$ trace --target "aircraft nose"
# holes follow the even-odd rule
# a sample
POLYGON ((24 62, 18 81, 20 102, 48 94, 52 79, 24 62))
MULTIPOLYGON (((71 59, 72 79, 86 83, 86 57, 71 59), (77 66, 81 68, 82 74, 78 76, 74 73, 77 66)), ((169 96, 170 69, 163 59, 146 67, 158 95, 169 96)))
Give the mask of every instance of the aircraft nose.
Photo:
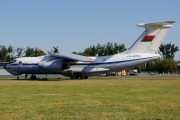
POLYGON ((4 68, 5 69, 7 69, 7 64, 9 64, 9 62, 0 62, 0 66, 4 68))
POLYGON ((3 65, 5 66, 3 66, 6 71, 9 67, 7 66, 10 64, 7 63, 5 64, 3 65))

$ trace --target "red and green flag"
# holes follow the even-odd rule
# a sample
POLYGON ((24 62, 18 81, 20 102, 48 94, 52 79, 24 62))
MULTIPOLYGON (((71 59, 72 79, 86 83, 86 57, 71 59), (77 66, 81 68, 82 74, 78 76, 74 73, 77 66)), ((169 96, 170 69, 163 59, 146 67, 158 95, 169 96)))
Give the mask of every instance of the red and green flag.
POLYGON ((144 36, 144 37, 141 42, 151 42, 154 38, 156 36, 152 35, 147 35, 149 36, 144 36))

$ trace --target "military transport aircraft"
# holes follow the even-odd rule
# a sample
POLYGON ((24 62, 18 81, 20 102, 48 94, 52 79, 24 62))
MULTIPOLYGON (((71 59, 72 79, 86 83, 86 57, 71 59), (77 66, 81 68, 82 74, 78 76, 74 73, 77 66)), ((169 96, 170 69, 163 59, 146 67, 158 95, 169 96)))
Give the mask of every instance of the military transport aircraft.
POLYGON ((27 57, 17 58, 12 61, 3 67, 8 71, 8 72, 14 75, 17 75, 26 74, 26 78, 29 73, 31 75, 31 79, 35 79, 37 74, 61 74, 65 76, 69 76, 72 79, 86 79, 90 76, 93 76, 108 72, 114 72, 133 67, 152 61, 156 59, 160 58, 159 51, 159 47, 166 34, 170 28, 171 28, 173 23, 176 23, 173 21, 166 21, 164 22, 160 22, 152 23, 144 24, 146 23, 137 24, 137 26, 146 28, 145 29, 145 30, 129 49, 121 53, 113 55, 107 56, 102 56, 90 57, 73 54, 66 54, 56 53, 43 56, 35 57, 27 57))

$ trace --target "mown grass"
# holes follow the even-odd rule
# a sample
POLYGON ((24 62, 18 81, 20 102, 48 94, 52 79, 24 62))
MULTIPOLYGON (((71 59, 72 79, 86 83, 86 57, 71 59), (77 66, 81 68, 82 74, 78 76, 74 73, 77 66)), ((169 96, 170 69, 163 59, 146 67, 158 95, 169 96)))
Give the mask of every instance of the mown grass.
POLYGON ((41 119, 45 120, 54 119, 69 119, 92 120, 127 119, 180 119, 180 80, 179 76, 171 77, 157 76, 153 76, 148 77, 144 76, 134 76, 128 77, 93 77, 87 80, 67 80, 69 79, 61 80, 38 81, 24 80, 0 80, 0 119, 32 119, 36 120, 41 119))

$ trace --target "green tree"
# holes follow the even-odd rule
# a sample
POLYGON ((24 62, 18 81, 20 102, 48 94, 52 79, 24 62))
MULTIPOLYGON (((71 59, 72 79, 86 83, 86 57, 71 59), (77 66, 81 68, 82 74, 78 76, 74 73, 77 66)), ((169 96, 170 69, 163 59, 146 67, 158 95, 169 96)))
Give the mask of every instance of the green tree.
POLYGON ((2 62, 7 61, 7 57, 8 51, 6 47, 7 46, 1 45, 0 46, 0 60, 1 62, 4 61, 2 62))
POLYGON ((57 47, 53 47, 54 51, 54 53, 59 53, 58 45, 57 47))
POLYGON ((146 70, 149 71, 154 71, 155 69, 155 61, 150 61, 152 62, 148 62, 146 65, 146 70))
POLYGON ((127 50, 128 49, 126 49, 124 44, 120 44, 122 45, 118 45, 118 49, 117 53, 120 53, 127 50))
POLYGON ((25 53, 25 57, 34 57, 46 55, 44 52, 45 51, 43 51, 36 47, 37 48, 30 48, 29 45, 26 49, 25 53))
POLYGON ((141 65, 136 67, 130 68, 133 69, 137 69, 138 71, 138 72, 146 70, 145 69, 145 65, 141 65))
POLYGON ((35 55, 34 48, 30 48, 29 45, 26 49, 25 53, 25 57, 34 57, 35 55))
POLYGON ((105 50, 105 45, 101 45, 99 42, 96 46, 96 54, 100 55, 98 56, 103 56, 105 53, 104 54, 105 50))
POLYGON ((90 56, 94 56, 99 53, 97 52, 96 47, 97 46, 92 45, 94 46, 91 46, 85 49, 84 52, 80 52, 78 53, 79 55, 90 56))
POLYGON ((15 51, 14 50, 14 49, 10 44, 8 48, 7 47, 7 52, 6 61, 10 61, 14 59, 14 55, 13 57, 15 51))
POLYGON ((159 59, 155 60, 155 70, 159 71, 160 73, 164 73, 165 69, 162 61, 164 60, 162 59, 159 59))
POLYGON ((112 43, 113 42, 109 43, 111 42, 108 42, 105 47, 105 53, 103 54, 108 55, 113 55, 114 51, 113 49, 114 47, 112 43))
POLYGON ((177 72, 178 71, 177 62, 176 62, 172 59, 166 58, 162 60, 162 64, 163 68, 164 71, 162 72, 169 73, 169 72, 172 73, 177 72))
POLYGON ((48 54, 59 53, 58 45, 57 47, 53 47, 49 52, 48 50, 48 54))
POLYGON ((116 43, 113 44, 112 42, 108 42, 107 44, 103 45, 102 46, 99 42, 96 46, 94 45, 87 48, 82 52, 76 53, 78 52, 73 52, 73 53, 86 56, 94 56, 99 55, 97 56, 111 55, 119 53, 125 51, 126 49, 124 44, 119 45, 116 43))
POLYGON ((159 59, 154 61, 154 65, 153 66, 154 70, 156 70, 160 72, 161 73, 170 73, 168 72, 173 73, 178 71, 178 69, 177 62, 170 58, 166 58, 162 59, 159 59))
POLYGON ((47 55, 44 53, 45 52, 36 47, 34 51, 34 55, 35 57, 40 56, 47 55))
POLYGON ((161 44, 159 48, 160 52, 161 53, 163 58, 169 58, 173 59, 175 55, 176 52, 180 50, 179 49, 177 45, 176 47, 175 44, 174 44, 168 43, 170 44, 163 44, 165 45, 161 44))
POLYGON ((19 46, 16 50, 18 59, 20 56, 21 58, 24 52, 24 48, 19 48, 19 46))

